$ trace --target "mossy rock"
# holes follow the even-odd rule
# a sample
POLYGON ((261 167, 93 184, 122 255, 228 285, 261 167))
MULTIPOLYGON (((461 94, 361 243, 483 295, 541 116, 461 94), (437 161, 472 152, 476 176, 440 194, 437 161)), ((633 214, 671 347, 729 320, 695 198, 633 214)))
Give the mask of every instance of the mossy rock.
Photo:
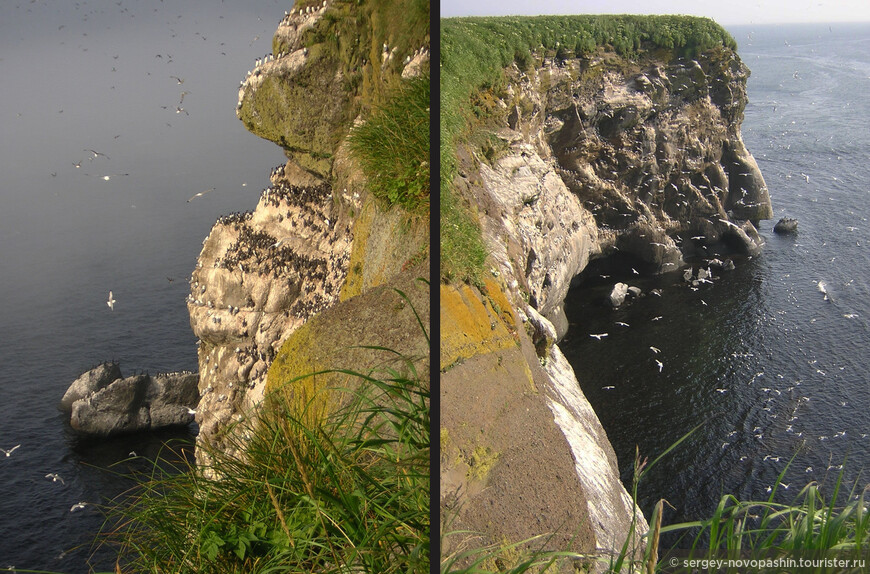
POLYGON ((410 213, 397 206, 384 211, 370 195, 363 205, 354 223, 353 231, 354 239, 345 283, 342 288, 341 300, 348 299, 383 284, 392 276, 418 264, 428 258, 429 232, 428 218, 410 213))
POLYGON ((421 0, 372 0, 364 3, 341 1, 332 2, 315 24, 291 40, 284 36, 280 27, 273 39, 273 54, 306 50, 305 63, 295 71, 280 66, 272 67, 257 88, 247 88, 237 114, 249 131, 282 147, 288 157, 306 169, 323 176, 329 173, 336 149, 350 129, 355 118, 377 105, 400 80, 404 58, 422 46, 429 46, 429 4, 421 0), (384 64, 383 43, 398 49, 384 64))
POLYGON ((282 147, 290 158, 303 167, 323 176, 328 174, 333 153, 341 140, 345 137, 354 118, 358 112, 358 107, 352 95, 341 89, 340 81, 342 76, 338 62, 324 56, 318 57, 312 55, 305 66, 295 75, 267 75, 257 89, 247 89, 238 115, 249 131, 282 147))
POLYGON ((368 292, 341 302, 311 318, 285 341, 272 364, 267 375, 267 393, 278 392, 288 393, 297 409, 308 403, 311 416, 320 418, 342 404, 346 394, 331 393, 329 389, 353 387, 361 381, 358 377, 335 371, 306 376, 321 371, 345 369, 364 374, 383 368, 393 369, 403 376, 413 378, 407 359, 414 359, 413 367, 418 377, 428 386, 429 345, 427 340, 429 328, 428 260, 394 277, 387 283, 368 292), (425 326, 426 334, 422 330, 420 322, 425 326))

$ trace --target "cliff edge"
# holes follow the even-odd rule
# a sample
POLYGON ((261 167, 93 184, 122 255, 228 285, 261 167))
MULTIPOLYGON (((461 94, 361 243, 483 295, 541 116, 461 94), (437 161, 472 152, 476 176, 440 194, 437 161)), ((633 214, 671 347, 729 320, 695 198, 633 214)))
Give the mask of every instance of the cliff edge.
MULTIPOLYGON (((205 239, 191 278, 188 308, 192 328, 199 340, 200 404, 195 417, 200 427, 199 444, 207 443, 213 448, 229 448, 223 439, 235 423, 252 416, 268 391, 280 388, 293 394, 292 379, 320 369, 345 368, 365 372, 384 363, 383 355, 358 351, 362 345, 387 347, 418 360, 417 369, 427 381, 427 345, 420 323, 428 330, 428 203, 414 210, 394 204, 372 193, 369 178, 347 144, 354 127, 366 124, 410 79, 428 74, 428 3, 389 1, 363 4, 328 0, 297 3, 280 21, 273 40, 273 53, 257 59, 254 68, 240 81, 237 114, 248 130, 281 146, 289 161, 272 169, 271 182, 251 211, 221 216, 205 239)), ((319 387, 342 383, 338 376, 318 376, 319 387)))
MULTIPOLYGON (((442 215, 442 241, 473 246, 474 236, 443 237, 463 228, 458 212, 477 229, 484 254, 477 262, 454 261, 452 248, 442 255, 441 318, 441 509, 455 530, 480 532, 482 542, 507 548, 539 534, 548 538, 531 546, 573 551, 587 557, 588 566, 599 570, 629 540, 629 558, 639 558, 648 525, 622 484, 612 446, 557 343, 568 328, 563 306, 572 280, 593 262, 619 273, 658 274, 678 271, 699 258, 758 253, 763 243, 754 225, 772 215, 767 186, 740 134, 749 72, 727 33, 709 20, 687 17, 575 16, 566 17, 450 19, 442 21, 442 107, 463 111, 448 119, 447 180, 441 183, 453 211, 442 215)), ((454 552, 468 541, 453 540, 444 553, 454 552)))

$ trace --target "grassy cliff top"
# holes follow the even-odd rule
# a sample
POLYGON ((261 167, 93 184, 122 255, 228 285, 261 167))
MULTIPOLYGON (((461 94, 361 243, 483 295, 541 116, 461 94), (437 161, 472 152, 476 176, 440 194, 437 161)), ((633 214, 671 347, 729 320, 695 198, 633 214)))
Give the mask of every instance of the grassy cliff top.
POLYGON ((525 61, 531 52, 538 49, 553 50, 565 56, 589 55, 600 46, 609 47, 620 55, 631 57, 643 50, 666 49, 683 56, 692 56, 720 45, 736 50, 736 42, 723 28, 710 19, 690 16, 590 15, 569 16, 501 17, 454 18, 441 20, 441 82, 442 104, 448 108, 468 98, 473 90, 498 81, 503 69, 515 60, 525 61))
POLYGON ((475 281, 485 258, 481 237, 474 231, 473 216, 460 208, 460 198, 452 197, 450 186, 456 174, 456 143, 467 127, 471 97, 476 91, 500 84, 505 68, 515 61, 523 67, 527 66, 533 52, 549 51, 559 58, 587 56, 602 47, 631 59, 646 51, 667 50, 675 56, 691 57, 718 46, 736 50, 736 42, 723 28, 710 19, 690 16, 590 15, 568 16, 450 18, 441 20, 441 148, 440 152, 441 170, 440 188, 442 200, 441 226, 442 232, 442 278, 475 281), (469 259, 468 253, 478 254, 469 259))

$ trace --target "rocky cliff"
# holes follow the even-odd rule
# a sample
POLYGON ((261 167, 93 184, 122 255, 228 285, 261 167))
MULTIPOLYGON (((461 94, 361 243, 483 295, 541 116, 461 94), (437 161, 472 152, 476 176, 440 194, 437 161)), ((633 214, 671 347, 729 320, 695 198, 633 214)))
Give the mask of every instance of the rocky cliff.
MULTIPOLYGON (((361 4, 328 0, 321 2, 299 2, 281 19, 273 41, 273 53, 259 59, 240 84, 237 114, 249 130, 281 146, 289 160, 272 171, 270 184, 251 211, 220 217, 205 240, 190 281, 188 304, 192 329, 199 339, 200 399, 196 419, 200 426, 199 441, 222 449, 222 438, 234 423, 252 415, 269 388, 281 387, 294 378, 319 369, 350 368, 364 371, 383 360, 373 355, 346 351, 356 345, 387 346, 410 356, 418 356, 425 341, 417 324, 402 317, 413 314, 391 289, 400 287, 428 327, 428 285, 412 279, 428 276, 428 226, 423 215, 385 204, 370 194, 366 179, 347 150, 346 138, 353 125, 362 123, 403 78, 428 70, 428 5, 416 1, 399 12, 399 1, 361 4), (387 291, 360 303, 356 300, 375 288, 387 291), (329 317, 302 331, 327 309, 336 309, 329 317), (350 324, 365 316, 364 328, 350 324), (400 12, 403 21, 389 17, 400 12)), ((328 375, 319 384, 330 384, 328 375)))
MULTIPOLYGON (((721 44, 689 56, 648 44, 630 56, 619 55, 610 44, 576 53, 559 48, 557 41, 509 64, 501 81, 480 88, 472 95, 477 110, 486 110, 485 137, 470 137, 456 144, 457 174, 450 187, 467 203, 478 222, 488 254, 483 278, 475 285, 441 286, 442 369, 441 514, 453 520, 452 528, 483 532, 485 542, 505 546, 548 532, 546 547, 572 550, 604 560, 627 540, 635 517, 635 535, 645 533, 648 527, 621 483, 613 449, 557 342, 567 329, 563 306, 571 281, 593 262, 617 271, 647 274, 674 272, 692 264, 694 258, 757 253, 762 243, 753 222, 772 217, 765 181, 740 137, 748 71, 733 49, 721 44)), ((517 31, 530 25, 514 18, 517 31)), ((513 33, 507 24, 500 33, 513 33)))

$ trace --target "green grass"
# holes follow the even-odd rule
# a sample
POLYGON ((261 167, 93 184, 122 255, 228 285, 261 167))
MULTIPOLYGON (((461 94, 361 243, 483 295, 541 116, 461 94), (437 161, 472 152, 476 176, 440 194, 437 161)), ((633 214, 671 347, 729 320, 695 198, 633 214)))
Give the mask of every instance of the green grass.
MULTIPOLYGON (((429 0, 336 0, 317 24, 304 32, 301 43, 310 50, 312 56, 329 58, 340 62, 345 88, 359 95, 363 108, 368 109, 380 105, 400 81, 404 57, 422 46, 429 47, 429 0), (398 56, 382 67, 382 47, 384 43, 397 50, 398 56)), ((272 52, 277 53, 289 49, 277 35, 273 38, 272 52)), ((320 8, 321 0, 306 0, 295 3, 298 8, 309 6, 320 8)))
MULTIPOLYGON (((849 492, 846 505, 836 506, 841 494, 843 471, 838 475, 829 499, 825 497, 822 487, 817 482, 811 482, 802 488, 791 503, 776 503, 774 498, 785 473, 784 469, 767 499, 760 501, 741 501, 731 495, 723 495, 712 515, 707 519, 671 525, 661 528, 662 533, 672 532, 695 533, 688 555, 693 559, 752 558, 806 560, 818 560, 836 558, 841 560, 864 559, 866 565, 870 564, 870 517, 865 500, 866 488, 859 488, 857 484, 849 492)), ((752 568, 743 564, 722 570, 729 572, 768 572, 780 571, 782 567, 768 568, 763 566, 752 568)), ((824 572, 867 571, 863 568, 854 570, 823 566, 801 571, 824 572)), ((666 564, 670 556, 665 553, 659 564, 666 564)), ((669 572, 689 571, 670 568, 669 572)))
POLYGON ((635 57, 642 50, 664 49, 676 55, 692 56, 702 51, 720 46, 736 49, 736 43, 724 29, 710 19, 684 16, 579 15, 567 16, 458 18, 441 20, 441 79, 440 176, 442 243, 451 243, 450 249, 442 249, 442 279, 475 277, 482 273, 483 260, 478 257, 453 259, 466 251, 477 251, 483 243, 478 229, 473 233, 466 223, 474 217, 458 208, 461 202, 450 197, 452 183, 457 173, 456 146, 473 131, 476 120, 472 104, 473 95, 483 90, 500 86, 504 81, 504 69, 515 61, 525 70, 534 65, 538 57, 548 53, 559 58, 588 55, 599 47, 606 47, 627 58, 635 57))
POLYGON ((484 264, 487 256, 487 251, 480 230, 479 224, 469 208, 463 202, 463 198, 448 187, 442 186, 440 202, 441 252, 441 276, 443 280, 466 282, 479 285, 482 281, 484 264))
POLYGON ((167 474, 158 468, 133 491, 108 506, 104 543, 117 543, 124 572, 233 573, 307 572, 429 572, 429 393, 416 375, 413 363, 407 360, 402 371, 413 373, 408 377, 387 369, 367 374, 339 371, 360 380, 359 391, 343 390, 350 395, 349 404, 318 424, 304 424, 305 414, 294 409, 282 393, 274 393, 265 403, 256 422, 235 427, 229 435, 241 438, 231 439, 240 454, 209 450, 210 468, 191 467, 167 474))
POLYGON ((369 119, 351 131, 348 139, 351 153, 361 166, 366 176, 373 195, 388 206, 398 205, 412 212, 428 211, 430 188, 429 77, 425 75, 403 83, 381 107, 376 110, 369 119))
MULTIPOLYGON (((268 74, 256 90, 244 97, 238 115, 249 131, 282 147, 288 156, 302 167, 323 177, 329 176, 336 151, 358 116, 366 116, 385 101, 402 82, 401 75, 405 58, 421 47, 429 47, 429 2, 425 0, 334 0, 316 23, 302 32, 301 38, 280 31, 273 36, 272 52, 276 54, 305 46, 308 55, 304 67, 291 75, 292 81, 283 73, 268 74), (384 42, 390 46, 393 56, 385 62, 384 42)), ((312 6, 319 8, 322 3, 318 0, 297 3, 297 7, 312 6)))

